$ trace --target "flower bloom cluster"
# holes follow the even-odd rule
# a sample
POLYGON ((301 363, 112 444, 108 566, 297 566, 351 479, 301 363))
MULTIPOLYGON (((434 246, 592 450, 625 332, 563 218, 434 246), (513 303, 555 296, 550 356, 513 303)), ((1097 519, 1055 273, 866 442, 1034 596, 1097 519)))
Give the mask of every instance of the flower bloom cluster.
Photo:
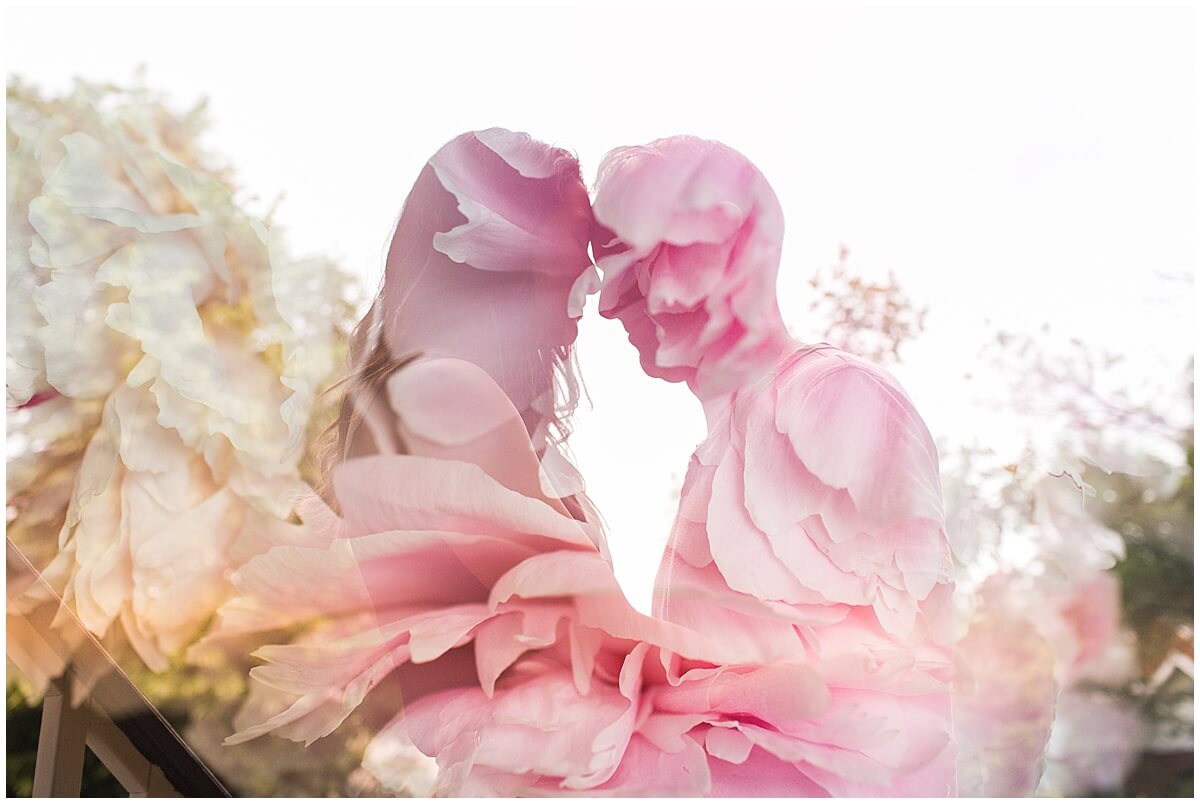
MULTIPOLYGON (((427 353, 386 379, 386 406, 367 413, 378 454, 349 458, 333 472, 335 507, 312 517, 323 544, 277 547, 250 561, 235 578, 241 595, 222 609, 222 632, 256 631, 298 615, 326 618, 325 632, 257 651, 256 692, 233 743, 272 733, 308 743, 330 733, 361 705, 395 707, 396 698, 371 691, 395 683, 404 701, 366 751, 367 766, 382 780, 432 757, 438 768, 421 791, 477 796, 581 791, 597 795, 951 795, 955 790, 947 616, 952 585, 933 443, 907 397, 887 374, 832 348, 802 349, 787 337, 772 296, 781 230, 778 207, 760 174, 733 150, 688 138, 610 155, 598 189, 592 246, 599 274, 578 264, 585 235, 575 214, 563 215, 556 235, 505 224, 549 192, 568 210, 579 196, 578 166, 526 137, 493 131, 456 140, 437 154, 407 201, 392 244, 388 283, 446 281, 422 272, 450 261, 504 274, 526 272, 554 254, 562 263, 537 269, 549 277, 577 272, 575 287, 552 284, 526 322, 578 312, 582 294, 600 284, 602 307, 624 321, 649 373, 689 382, 711 409, 711 434, 693 460, 653 617, 634 611, 617 585, 597 522, 572 488, 555 484, 526 412, 519 375, 505 371, 523 356, 456 350, 446 332, 430 332, 427 353), (459 211, 423 228, 421 211, 436 210, 449 191, 459 211)), ((561 347, 575 332, 558 327, 520 337, 561 347)), ((385 330, 404 298, 386 288, 381 303, 385 330)), ((443 292, 432 300, 451 309, 456 297, 443 292)), ((450 311, 427 307, 418 314, 432 318, 450 311)), ((540 389, 538 371, 523 381, 540 389)))
POLYGON ((7 401, 9 410, 8 530, 42 566, 43 574, 88 629, 103 636, 115 622, 148 666, 158 670, 198 635, 230 590, 229 576, 239 563, 273 544, 294 539, 293 502, 301 487, 299 470, 315 396, 337 367, 342 337, 335 322, 344 280, 328 261, 289 257, 279 234, 239 206, 228 180, 196 144, 204 123, 199 113, 173 115, 149 93, 80 84, 71 95, 50 101, 20 86, 10 87, 8 101, 7 401))

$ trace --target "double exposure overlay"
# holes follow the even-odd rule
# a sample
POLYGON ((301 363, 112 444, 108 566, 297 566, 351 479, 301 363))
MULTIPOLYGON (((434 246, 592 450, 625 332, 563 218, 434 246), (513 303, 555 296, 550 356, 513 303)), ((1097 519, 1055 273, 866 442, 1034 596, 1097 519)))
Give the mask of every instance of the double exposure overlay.
MULTIPOLYGON (((298 247, 213 143, 205 106, 184 110, 140 80, 128 88, 84 81, 56 94, 11 76, 7 94, 7 686, 9 794, 316 796, 1190 796, 1192 788, 1194 466, 1191 363, 1147 379, 1102 346, 1044 327, 1037 336, 996 325, 971 365, 946 365, 944 382, 970 388, 1009 429, 1002 443, 943 426, 908 380, 932 308, 901 274, 866 271, 848 246, 818 269, 798 268, 787 252, 802 227, 767 169, 729 143, 685 133, 612 148, 598 160, 504 127, 447 132, 434 153, 400 151, 412 186, 397 187, 380 265, 367 272, 298 247), (656 542, 605 517, 618 500, 589 498, 589 466, 571 448, 590 370, 581 332, 621 342, 636 372, 679 388, 705 421, 693 452, 675 455, 680 487, 671 529, 656 542), (652 604, 639 606, 613 556, 627 543, 655 543, 652 604), (49 740, 79 745, 77 762, 50 757, 49 740), (781 276, 803 273, 800 302, 782 292, 781 276)), ((336 198, 329 215, 355 216, 356 198, 336 198)), ((637 463, 639 455, 613 443, 611 461, 637 463)))

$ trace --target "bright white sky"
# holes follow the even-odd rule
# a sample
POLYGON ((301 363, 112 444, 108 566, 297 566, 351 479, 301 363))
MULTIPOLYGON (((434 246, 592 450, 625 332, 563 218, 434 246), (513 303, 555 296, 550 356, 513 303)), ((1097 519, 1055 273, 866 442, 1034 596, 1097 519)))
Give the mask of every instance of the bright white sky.
MULTIPOLYGON (((182 108, 207 95, 213 126, 209 145, 232 160, 242 184, 268 201, 285 192, 276 220, 287 226, 296 252, 326 252, 375 287, 390 226, 422 164, 442 143, 464 130, 501 125, 576 151, 590 182, 605 150, 681 132, 719 139, 748 154, 771 181, 783 203, 789 231, 779 285, 782 310, 798 335, 809 336, 805 278, 849 245, 854 267, 870 275, 893 269, 914 300, 930 307, 927 330, 898 372, 936 436, 1001 438, 1006 422, 982 417, 961 379, 992 326, 1031 332, 1042 324, 1118 351, 1147 373, 1180 371, 1193 348, 1193 284, 1162 281, 1160 274, 1192 275, 1196 261, 1196 18, 1191 4, 1090 7, 1079 5, 808 7, 754 10, 551 8, 508 10, 458 6, 165 3, 122 8, 114 3, 68 6, 42 0, 6 7, 7 71, 49 91, 66 90, 72 77, 128 83, 137 65, 182 108)), ((619 325, 593 316, 583 326, 578 351, 595 409, 579 413, 572 445, 592 495, 609 522, 617 572, 635 604, 645 607, 689 454, 705 434, 703 416, 687 390, 644 377, 619 325)))

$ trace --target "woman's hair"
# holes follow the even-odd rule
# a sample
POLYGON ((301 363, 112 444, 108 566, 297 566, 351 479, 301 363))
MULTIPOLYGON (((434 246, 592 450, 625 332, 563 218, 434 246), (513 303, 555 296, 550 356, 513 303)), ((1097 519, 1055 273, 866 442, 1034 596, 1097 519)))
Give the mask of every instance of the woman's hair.
POLYGON ((335 418, 317 437, 315 464, 317 468, 316 492, 337 511, 338 505, 332 490, 332 478, 334 469, 351 456, 351 446, 363 420, 363 413, 378 396, 387 378, 395 371, 413 360, 415 356, 397 359, 391 357, 375 323, 378 299, 351 332, 347 351, 345 376, 321 393, 327 397, 340 397, 335 418))
POLYGON ((593 266, 587 248, 591 223, 591 206, 574 157, 517 133, 491 129, 461 135, 440 148, 421 171, 392 227, 380 284, 373 304, 350 336, 345 378, 327 392, 341 396, 336 419, 321 436, 318 466, 325 493, 335 466, 353 456, 407 451, 396 421, 404 412, 389 410, 386 389, 389 378, 417 359, 448 356, 470 361, 488 374, 513 403, 540 458, 552 444, 564 447, 582 390, 573 345, 577 327, 568 314, 569 298, 580 274, 593 266), (542 163, 528 176, 531 154, 552 160, 554 170, 544 176, 542 163))
MULTIPOLYGON (((420 351, 394 357, 383 335, 380 312, 382 301, 382 287, 373 304, 351 333, 347 353, 346 376, 323 392, 324 396, 341 396, 337 416, 317 437, 316 462, 318 473, 317 492, 334 510, 338 508, 331 486, 333 473, 339 464, 352 457, 382 452, 373 434, 361 432, 367 413, 383 398, 387 381, 392 375, 422 356, 420 351)), ((551 349, 539 349, 539 356, 549 364, 553 379, 554 407, 546 423, 546 438, 565 451, 571 430, 571 418, 581 398, 587 397, 573 344, 561 344, 551 349)), ((392 428, 395 449, 402 454, 406 452, 399 429, 392 428)))

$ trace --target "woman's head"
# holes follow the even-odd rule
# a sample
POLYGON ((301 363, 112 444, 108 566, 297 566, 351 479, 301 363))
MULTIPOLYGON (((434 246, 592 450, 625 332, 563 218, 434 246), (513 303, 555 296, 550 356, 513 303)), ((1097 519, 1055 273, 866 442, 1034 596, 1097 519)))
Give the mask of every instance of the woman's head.
POLYGON ((576 159, 565 151, 537 142, 525 134, 493 129, 463 134, 442 147, 426 164, 404 206, 389 248, 380 309, 382 335, 393 358, 418 352, 467 359, 488 371, 520 411, 543 407, 552 391, 555 368, 562 365, 576 336, 576 322, 567 316, 568 296, 573 283, 591 264, 587 249, 591 225, 591 207, 576 159))
MULTIPOLYGON (((590 203, 577 160, 566 151, 538 142, 525 134, 495 128, 462 134, 439 149, 423 168, 406 200, 390 241, 382 291, 353 337, 338 453, 343 456, 364 450, 351 446, 357 430, 355 416, 383 403, 382 387, 388 376, 413 359, 436 356, 466 359, 484 369, 514 402, 539 450, 547 436, 565 436, 565 420, 578 400, 578 385, 572 355, 577 322, 567 314, 572 285, 592 264, 587 250, 592 224, 590 203)), ((379 445, 366 445, 365 451, 379 451, 379 445)))

